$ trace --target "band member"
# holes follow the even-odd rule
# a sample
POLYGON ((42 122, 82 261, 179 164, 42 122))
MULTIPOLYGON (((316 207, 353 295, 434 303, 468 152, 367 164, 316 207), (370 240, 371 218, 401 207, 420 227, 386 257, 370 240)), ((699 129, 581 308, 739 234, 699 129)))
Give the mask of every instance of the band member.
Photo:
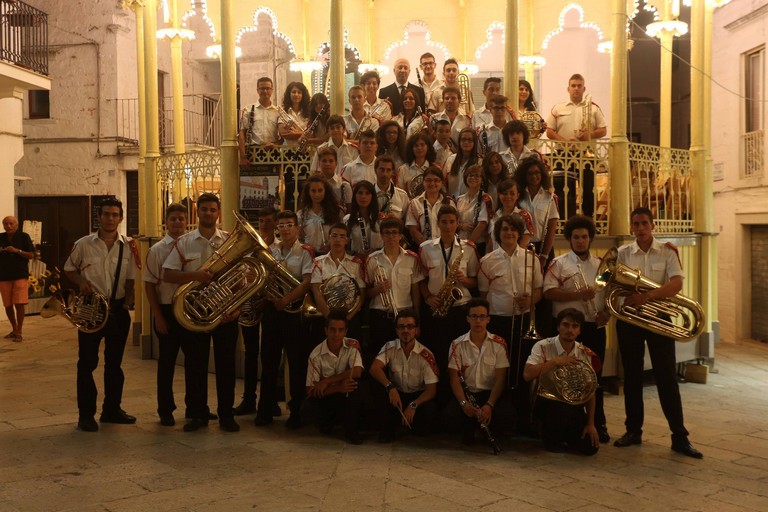
POLYGON ((510 178, 508 168, 499 154, 492 151, 486 154, 483 160, 483 169, 484 179, 486 186, 486 192, 491 196, 494 211, 498 208, 500 204, 498 200, 498 186, 505 180, 510 178))
MULTIPOLYGON (((599 437, 595 425, 595 396, 593 395, 585 405, 576 405, 552 399, 540 395, 536 397, 535 413, 541 422, 541 435, 545 448, 552 452, 563 452, 571 448, 585 455, 595 455, 599 448, 599 437)), ((575 364, 580 361, 589 365, 599 372, 601 360, 589 349, 576 340, 585 317, 580 311, 572 308, 566 308, 559 312, 556 319, 558 335, 538 341, 534 346, 527 360, 524 371, 525 382, 529 382, 559 367, 575 364)))
POLYGON ((390 217, 394 217, 400 219, 404 218, 410 200, 407 193, 400 188, 396 187, 393 180, 395 173, 395 163, 393 159, 388 156, 381 156, 376 159, 375 166, 376 178, 375 190, 380 213, 390 217))
POLYGON ((527 158, 542 159, 539 153, 527 147, 529 140, 529 132, 527 126, 521 121, 515 120, 505 125, 502 131, 502 135, 505 141, 506 149, 500 153, 510 172, 514 174, 521 161, 527 158))
POLYGON ((378 97, 378 91, 380 84, 380 77, 377 71, 368 71, 361 76, 360 85, 364 88, 365 94, 365 101, 364 105, 365 111, 378 121, 380 125, 392 118, 392 110, 390 105, 387 100, 382 99, 378 97))
POLYGON ((439 91, 443 84, 442 80, 438 79, 435 72, 436 68, 436 61, 434 55, 428 52, 421 55, 420 59, 421 79, 418 85, 423 88, 425 95, 425 104, 429 105, 433 91, 439 91))
MULTIPOLYGON (((446 88, 450 88, 461 89, 458 81, 459 73, 459 67, 456 59, 450 58, 443 63, 443 71, 444 81, 439 90, 435 90, 431 96, 427 109, 430 112, 439 112, 444 110, 444 105, 445 99, 444 92, 446 88)), ((471 117, 475 110, 473 98, 470 89, 468 98, 463 98, 466 105, 461 107, 461 114, 466 115, 471 117)), ((462 100, 461 95, 459 95, 459 100, 462 100)))
MULTIPOLYGON (((702 453, 693 447, 688 440, 688 432, 684 426, 682 406, 676 374, 675 342, 672 338, 663 336, 620 320, 616 324, 624 375, 625 405, 626 415, 626 433, 613 444, 622 447, 641 444, 644 418, 643 389, 643 376, 645 345, 643 341, 647 343, 661 405, 672 433, 672 450, 693 458, 703 458, 702 453)), ((682 288, 684 276, 677 248, 671 243, 663 243, 655 239, 653 232, 655 227, 652 213, 648 208, 640 207, 633 211, 631 217, 631 228, 636 242, 619 247, 618 262, 638 270, 646 277, 660 284, 659 288, 630 294, 624 301, 624 306, 641 306, 652 300, 665 299, 676 295, 682 288)))
POLYGON ((299 237, 303 243, 311 246, 316 254, 325 254, 328 250, 328 234, 330 226, 341 221, 341 213, 330 183, 320 176, 314 174, 306 180, 299 199, 299 210, 297 214, 299 225, 299 237))
POLYGON ((446 87, 442 89, 443 103, 443 109, 432 115, 430 122, 436 122, 442 120, 448 120, 451 124, 451 138, 455 144, 459 145, 460 135, 461 131, 468 128, 472 130, 470 117, 460 111, 460 105, 462 98, 462 94, 458 88, 452 87, 446 87))
POLYGON ((423 112, 417 107, 417 101, 416 94, 410 90, 406 90, 401 97, 402 103, 401 113, 391 119, 405 132, 406 139, 426 129, 426 125, 423 112))
MULTIPOLYGON (((238 432, 239 426, 234 419, 233 412, 235 385, 235 353, 239 327, 234 317, 225 317, 224 321, 211 331, 195 332, 184 330, 185 358, 185 374, 187 382, 187 416, 189 420, 184 427, 184 431, 191 432, 207 426, 211 417, 207 403, 208 364, 211 338, 213 342, 216 376, 217 408, 220 429, 230 432, 238 432)), ((197 198, 198 228, 178 238, 163 265, 163 280, 179 285, 191 282, 209 283, 214 276, 209 270, 198 270, 224 242, 228 235, 216 227, 220 210, 220 200, 215 194, 205 193, 197 198)))
POLYGON ((354 186, 352 194, 353 200, 349 212, 343 220, 350 230, 351 242, 349 250, 354 254, 364 259, 374 250, 380 249, 384 245, 380 235, 379 224, 380 220, 374 185, 367 181, 361 181, 354 186))
POLYGON ((423 279, 417 253, 401 248, 400 244, 403 234, 403 223, 398 219, 388 218, 381 222, 381 233, 384 243, 383 248, 371 254, 366 263, 367 297, 370 301, 369 320, 370 343, 364 352, 364 362, 369 363, 385 343, 396 336, 393 323, 398 311, 402 309, 420 307, 420 292, 418 283, 423 279))
POLYGON ((489 123, 473 124, 476 128, 480 142, 482 156, 491 151, 499 153, 505 151, 508 147, 508 143, 506 139, 503 135, 503 128, 510 122, 506 118, 509 116, 506 97, 498 94, 491 100, 491 105, 490 109, 491 115, 491 119, 489 123))
POLYGON ((444 178, 447 184, 448 194, 455 198, 466 192, 466 186, 464 183, 463 175, 466 170, 473 165, 482 164, 482 159, 479 154, 479 144, 477 134, 472 128, 464 128, 461 131, 457 140, 458 144, 457 152, 453 155, 449 156, 444 167, 444 178))
POLYGON ((506 344, 503 338, 491 333, 487 329, 490 317, 488 301, 480 298, 473 298, 467 305, 466 321, 469 325, 469 331, 452 342, 449 349, 447 374, 454 400, 449 401, 443 411, 443 423, 449 431, 462 434, 462 443, 467 444, 473 443, 478 425, 483 424, 493 432, 498 434, 512 427, 514 414, 510 403, 502 398, 509 364, 506 344), (467 390, 461 385, 459 373, 464 380, 467 390))
POLYGON ((350 113, 343 116, 345 123, 348 138, 351 140, 359 140, 361 133, 368 130, 376 131, 379 127, 379 122, 367 113, 364 107, 365 101, 365 90, 360 86, 354 85, 349 89, 348 93, 350 108, 350 113))
POLYGON ((336 163, 335 174, 340 174, 342 168, 350 162, 356 159, 360 153, 356 147, 345 139, 346 131, 344 120, 341 116, 333 115, 328 118, 327 127, 329 138, 327 141, 319 145, 310 165, 310 172, 316 172, 320 170, 319 155, 320 150, 326 148, 331 148, 335 150, 336 154, 336 163))
POLYGON ((451 203, 451 199, 443 194, 443 175, 441 170, 434 166, 430 166, 423 173, 424 192, 410 201, 406 217, 406 223, 411 239, 417 247, 425 241, 434 239, 439 237, 438 220, 438 214, 442 206, 451 203))
POLYGON ((379 442, 388 443, 394 440, 394 435, 398 424, 410 429, 419 435, 425 435, 433 430, 437 416, 436 394, 439 371, 433 354, 417 340, 419 332, 417 311, 409 307, 398 314, 395 323, 397 338, 384 345, 370 366, 370 373, 379 385, 375 385, 377 415, 380 427, 379 442))
POLYGON ((278 108, 272 103, 273 81, 267 77, 262 77, 257 80, 258 102, 242 109, 240 113, 239 126, 239 142, 241 165, 248 165, 246 146, 251 145, 263 146, 279 142, 280 137, 278 133, 277 123, 278 119, 278 108))
POLYGON ((422 243, 419 252, 420 260, 426 276, 425 280, 420 282, 420 291, 428 307, 423 316, 423 325, 428 336, 424 336, 424 343, 436 354, 439 370, 444 371, 447 367, 448 344, 466 329, 465 316, 463 306, 471 300, 470 289, 477 285, 478 262, 475 247, 471 242, 459 239, 456 235, 458 227, 458 212, 452 205, 443 205, 438 212, 439 237, 422 243), (462 295, 448 308, 445 301, 455 299, 459 291, 462 295), (448 313, 436 318, 435 313, 447 309, 448 313), (455 285, 450 287, 445 284, 452 281, 455 285))
MULTIPOLYGON (((258 370, 259 366, 258 361, 259 357, 261 322, 252 326, 241 325, 244 349, 244 357, 243 394, 241 402, 232 410, 235 416, 251 414, 256 412, 258 370)), ((268 248, 274 243, 277 217, 277 211, 272 207, 266 207, 258 210, 258 231, 268 248)), ((273 406, 273 416, 280 416, 282 412, 276 401, 273 406)))
MULTIPOLYGON (((472 126, 478 127, 484 125, 489 125, 494 122, 492 108, 496 97, 501 95, 501 78, 497 77, 490 77, 485 80, 483 87, 483 94, 485 97, 485 104, 479 109, 474 111, 472 118, 472 126)), ((508 109, 505 100, 503 103, 505 110, 502 117, 501 126, 514 119, 508 109)))
POLYGON ((8 216, 3 219, 4 232, 0 234, 0 277, 0 292, 2 296, 6 314, 13 330, 3 338, 17 342, 23 341, 22 331, 25 314, 25 307, 28 302, 30 272, 29 267, 29 261, 35 259, 35 248, 29 235, 20 230, 18 220, 12 216, 8 216))
POLYGON ((308 90, 304 84, 300 82, 291 82, 287 87, 284 94, 283 99, 282 109, 279 113, 278 122, 278 129, 280 136, 284 138, 287 142, 295 143, 300 139, 308 125, 309 121, 309 108, 310 98, 308 90))
POLYGON ((332 147, 325 147, 317 149, 316 156, 319 161, 320 174, 328 183, 333 191, 336 200, 341 212, 348 211, 351 205, 352 195, 352 188, 348 181, 344 181, 339 174, 336 174, 337 164, 337 157, 336 150, 332 147))
POLYGON ((510 370, 509 385, 515 390, 514 395, 515 403, 522 412, 529 410, 528 391, 522 388, 522 368, 533 344, 523 343, 523 336, 529 324, 531 307, 540 301, 542 296, 542 274, 536 260, 518 242, 523 230, 521 219, 511 215, 501 217, 495 224, 493 235, 499 247, 482 258, 478 275, 478 287, 481 296, 490 302, 490 330, 502 334, 510 339, 510 370))
POLYGON ((93 372, 98 365, 100 341, 104 339, 104 398, 100 423, 134 424, 137 418, 126 413, 121 407, 124 376, 121 366, 125 345, 130 327, 130 316, 128 310, 134 303, 134 284, 138 263, 137 257, 138 253, 135 242, 119 234, 117 230, 123 218, 123 206, 119 200, 111 198, 102 201, 97 207, 97 213, 100 224, 98 231, 77 240, 64 266, 65 274, 79 289, 80 294, 98 293, 109 300, 109 313, 107 322, 101 330, 90 334, 78 330, 77 396, 79 415, 77 429, 87 432, 98 432, 99 426, 95 420, 97 393, 93 372))
POLYGON ((526 80, 519 80, 518 101, 518 117, 526 112, 537 112, 537 107, 533 90, 530 83, 526 80))
POLYGON ((431 145, 431 141, 429 137, 426 133, 420 133, 411 137, 407 140, 405 154, 405 163, 399 169, 397 174, 398 186, 409 194, 417 191, 419 187, 412 187, 410 182, 418 176, 423 174, 426 169, 435 163, 436 155, 431 145))
POLYGON ((404 131, 393 119, 382 124, 377 131, 377 141, 378 147, 376 153, 376 157, 384 156, 388 156, 394 160, 396 169, 403 165, 404 161, 403 157, 405 141, 404 131))
POLYGON ((357 158, 343 167, 340 174, 343 179, 349 182, 353 188, 358 182, 365 180, 373 184, 376 180, 374 167, 374 163, 377 147, 376 133, 371 130, 367 130, 360 134, 359 143, 359 149, 360 153, 357 158))
MULTIPOLYGON (((569 79, 568 85, 569 101, 556 104, 551 110, 547 123, 547 136, 550 140, 585 142, 606 136, 607 124, 599 106, 584 96, 586 90, 584 76, 575 73, 569 79)), ((576 213, 576 184, 579 179, 579 170, 572 165, 567 171, 568 183, 567 199, 564 192, 566 171, 561 165, 554 169, 553 173, 555 192, 567 205, 569 217, 576 213)), ((581 170, 582 174, 581 190, 583 191, 580 208, 585 215, 592 216, 594 209, 594 170, 592 163, 588 162, 581 170)), ((566 145, 562 154, 568 159, 584 158, 586 154, 585 148, 566 145)), ((560 205, 561 216, 566 205, 560 205)))
POLYGON ((327 123, 330 115, 328 98, 322 93, 316 93, 311 97, 309 107, 309 119, 308 126, 314 125, 312 132, 306 134, 309 144, 318 145, 328 140, 328 134, 327 123), (318 117, 317 123, 314 123, 318 117))
MULTIPOLYGON (((580 323, 580 334, 576 337, 597 355, 602 362, 605 358, 606 340, 606 332, 603 328, 611 315, 605 311, 603 292, 595 292, 594 282, 601 259, 590 254, 590 247, 596 233, 594 223, 590 217, 576 215, 567 221, 564 228, 565 237, 569 242, 571 251, 554 259, 548 269, 544 278, 544 295, 552 304, 552 315, 557 316, 565 309, 576 309, 584 314, 585 320, 580 323)), ((603 389, 601 385, 597 390, 594 419, 600 442, 606 443, 611 440, 607 430, 603 402, 603 389)), ((598 370, 598 382, 601 383, 601 374, 598 370)))
POLYGON ((462 239, 472 242, 477 248, 478 254, 485 254, 486 242, 486 235, 489 218, 493 215, 492 201, 489 195, 484 192, 483 172, 481 165, 476 165, 469 168, 464 175, 464 180, 467 192, 458 197, 456 206, 459 214, 459 225, 458 236, 462 239))
POLYGON ((435 126, 435 140, 433 147, 436 153, 435 162, 441 168, 445 168, 448 157, 455 153, 456 146, 451 138, 451 123, 446 119, 436 121, 435 126))
POLYGON ((500 218, 507 215, 511 215, 518 218, 522 221, 524 227, 523 231, 519 233, 518 245, 526 249, 530 241, 531 235, 534 229, 531 215, 526 211, 518 207, 518 200, 520 196, 517 183, 511 179, 507 179, 500 183, 498 188, 499 202, 499 206, 489 223, 488 228, 489 237, 486 249, 487 254, 491 252, 497 247, 494 236, 495 224, 500 218))
POLYGON ((270 246, 272 257, 300 283, 282 298, 271 298, 265 307, 262 323, 262 368, 261 393, 254 422, 255 426, 265 426, 273 423, 273 411, 276 400, 277 377, 282 351, 285 350, 289 366, 290 392, 290 400, 288 404, 290 415, 285 428, 293 429, 301 427, 300 410, 305 394, 306 366, 305 361, 311 349, 311 341, 307 327, 300 320, 299 314, 287 312, 286 308, 303 299, 309 291, 311 275, 314 267, 314 261, 311 247, 300 243, 298 236, 298 218, 294 212, 284 210, 277 214, 277 228, 281 239, 270 246))
POLYGON ((359 341, 346 337, 347 331, 346 311, 331 311, 326 320, 326 339, 309 353, 306 377, 306 393, 307 397, 302 406, 301 413, 306 423, 314 422, 323 435, 331 435, 337 417, 341 416, 346 440, 351 444, 358 445, 363 442, 359 432, 359 416, 362 398, 358 383, 363 370, 359 341))
POLYGON ((157 411, 162 426, 175 426, 173 412, 176 408, 173 391, 173 381, 179 349, 185 350, 183 343, 184 333, 173 312, 172 299, 178 285, 167 282, 162 278, 162 265, 172 250, 177 239, 185 233, 187 225, 187 208, 179 203, 172 203, 166 210, 165 222, 167 233, 165 237, 150 248, 146 262, 146 269, 142 276, 148 301, 152 312, 154 330, 159 340, 159 354, 157 364, 157 411))
POLYGON ((517 183, 521 196, 518 202, 519 207, 525 210, 531 215, 533 226, 531 233, 531 239, 535 246, 542 264, 542 269, 546 268, 546 264, 554 257, 554 238, 559 217, 556 198, 550 191, 551 185, 550 176, 544 163, 535 159, 527 159, 521 162, 514 174, 514 179, 517 183))
POLYGON ((424 89, 407 81, 410 74, 410 65, 407 59, 396 59, 393 68, 395 78, 395 82, 379 90, 379 98, 388 100, 392 108, 392 115, 395 116, 401 112, 402 107, 402 103, 400 98, 406 89, 412 90, 416 93, 417 99, 417 105, 421 107, 424 112, 426 109, 424 89))

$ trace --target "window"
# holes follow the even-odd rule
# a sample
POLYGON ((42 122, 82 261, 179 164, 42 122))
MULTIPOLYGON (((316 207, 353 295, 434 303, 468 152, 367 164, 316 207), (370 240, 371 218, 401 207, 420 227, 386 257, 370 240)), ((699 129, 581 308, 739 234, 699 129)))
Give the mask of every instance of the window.
POLYGON ((750 51, 744 55, 745 74, 745 132, 753 132, 763 129, 763 114, 762 103, 764 96, 764 66, 765 48, 763 47, 750 51))
POLYGON ((46 90, 29 90, 29 119, 46 119, 50 118, 50 97, 49 95, 50 91, 46 90))

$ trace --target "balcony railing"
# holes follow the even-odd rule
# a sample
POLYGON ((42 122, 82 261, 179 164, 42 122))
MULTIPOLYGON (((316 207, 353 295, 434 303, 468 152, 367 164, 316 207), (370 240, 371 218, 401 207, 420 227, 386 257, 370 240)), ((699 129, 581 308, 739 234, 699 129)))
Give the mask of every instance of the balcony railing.
POLYGON ((743 178, 749 178, 762 177, 765 172, 765 146, 764 129, 745 133, 741 136, 743 144, 743 178))
POLYGON ((48 32, 47 13, 33 7, 21 1, 0 0, 0 60, 5 61, 44 75, 48 75, 48 32))
MULTIPOLYGON (((221 122, 220 95, 184 95, 184 118, 185 144, 207 147, 218 147, 221 143, 221 122)), ((138 99, 119 99, 115 101, 116 107, 116 133, 120 146, 138 146, 139 133, 138 124, 138 99)), ((174 113, 172 107, 172 97, 165 97, 162 103, 165 107, 161 108, 158 114, 160 138, 160 146, 166 148, 174 145, 174 113)))

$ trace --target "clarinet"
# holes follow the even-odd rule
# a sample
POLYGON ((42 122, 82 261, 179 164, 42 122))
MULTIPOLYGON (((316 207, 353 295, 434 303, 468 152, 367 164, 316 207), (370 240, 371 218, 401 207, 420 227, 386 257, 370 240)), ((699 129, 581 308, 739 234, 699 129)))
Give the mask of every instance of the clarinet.
POLYGON ((483 201, 483 196, 484 192, 482 188, 481 188, 478 195, 474 209, 474 215, 473 226, 477 226, 479 218, 483 201))
POLYGON ((366 253, 369 251, 369 242, 367 238, 366 230, 365 226, 365 222, 362 216, 358 214, 358 221, 360 229, 363 248, 363 252, 366 253))
MULTIPOLYGON (((461 387, 464 392, 467 401, 473 408, 480 409, 477 403, 474 395, 469 389, 460 370, 457 370, 457 373, 461 387)), ((488 426, 483 423, 478 423, 485 435, 487 440, 493 451, 494 455, 497 455, 502 451, 492 434, 488 426)))
POLYGON ((253 139, 255 120, 255 103, 251 107, 249 115, 249 124, 248 129, 246 133, 246 138, 245 145, 247 146, 253 144, 253 139))
POLYGON ((308 141, 310 135, 314 133, 322 117, 324 116, 328 109, 329 104, 326 103, 309 126, 305 129, 300 139, 298 147, 298 152, 305 153, 306 148, 308 141))

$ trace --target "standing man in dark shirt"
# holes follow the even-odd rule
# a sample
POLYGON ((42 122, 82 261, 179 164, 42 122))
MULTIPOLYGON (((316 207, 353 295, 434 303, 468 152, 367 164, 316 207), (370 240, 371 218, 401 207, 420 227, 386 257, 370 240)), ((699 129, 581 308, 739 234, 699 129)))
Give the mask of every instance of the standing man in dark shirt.
POLYGON ((12 330, 5 338, 17 342, 22 342, 22 329, 25 312, 25 306, 28 302, 29 273, 28 266, 28 261, 34 257, 34 249, 31 239, 28 234, 18 230, 18 220, 12 216, 8 216, 3 219, 4 233, 0 233, 0 293, 12 330))

